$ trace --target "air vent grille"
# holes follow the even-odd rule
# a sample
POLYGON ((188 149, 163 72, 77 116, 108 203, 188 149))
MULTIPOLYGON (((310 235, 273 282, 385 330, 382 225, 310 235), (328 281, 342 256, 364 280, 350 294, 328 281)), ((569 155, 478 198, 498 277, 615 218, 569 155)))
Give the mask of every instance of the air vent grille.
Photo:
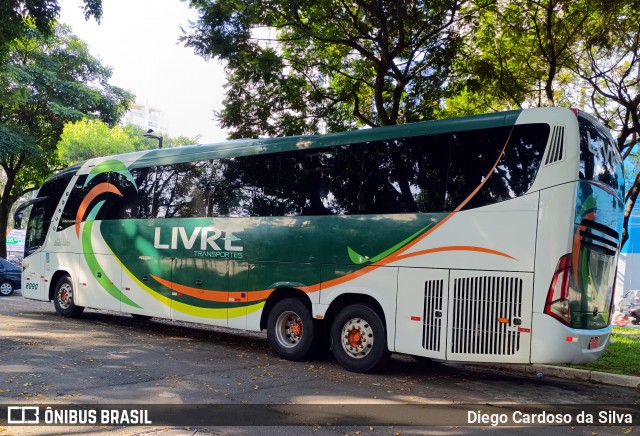
POLYGON ((450 352, 460 354, 485 355, 512 355, 518 352, 520 345, 520 333, 517 329, 521 322, 522 308, 522 298, 523 280, 516 277, 489 276, 474 277, 455 279, 454 284, 451 321, 452 325, 452 338, 450 346, 450 352))
POLYGON ((551 139, 549 145, 547 155, 545 160, 544 165, 548 165, 553 163, 558 162, 564 159, 564 138, 565 126, 553 126, 551 135, 551 139))
POLYGON ((425 299, 423 319, 424 320, 423 331, 423 346, 426 350, 435 351, 440 351, 441 347, 441 335, 443 315, 443 296, 444 282, 440 280, 425 281, 425 299))

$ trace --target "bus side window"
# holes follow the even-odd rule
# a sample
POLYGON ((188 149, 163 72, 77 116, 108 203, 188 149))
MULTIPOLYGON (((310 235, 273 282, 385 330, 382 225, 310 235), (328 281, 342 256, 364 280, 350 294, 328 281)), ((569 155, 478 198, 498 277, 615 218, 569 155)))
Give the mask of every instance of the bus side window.
POLYGON ((141 219, 147 219, 156 218, 153 214, 153 202, 157 167, 146 167, 132 170, 131 173, 137 187, 136 194, 137 213, 134 217, 141 219))
POLYGON ((107 194, 107 202, 104 215, 104 220, 121 219, 129 219, 138 217, 137 192, 132 182, 123 175, 115 172, 109 173, 109 183, 117 188, 122 196, 112 193, 107 194))
POLYGON ((277 194, 275 201, 274 214, 279 216, 316 215, 326 215, 334 213, 330 204, 333 164, 335 157, 331 150, 322 149, 318 150, 299 150, 291 152, 281 153, 281 166, 277 194))
POLYGON ((230 159, 226 174, 229 182, 233 188, 232 194, 236 199, 234 207, 229 211, 231 216, 272 216, 274 212, 274 205, 278 188, 278 178, 280 170, 280 153, 271 154, 244 156, 230 159))
POLYGON ((458 132, 452 135, 452 145, 447 194, 447 210, 452 210, 459 206, 477 187, 484 183, 482 187, 465 206, 465 210, 499 202, 525 194, 533 183, 541 161, 550 131, 549 124, 530 124, 511 127, 505 127, 462 132, 458 132), (524 168, 522 163, 528 163, 524 168))
POLYGON ((33 207, 30 213, 29 224, 27 228, 25 240, 25 256, 28 256, 34 252, 43 245, 46 235, 46 230, 44 226, 44 221, 45 209, 41 204, 33 207))
POLYGON ((325 182, 330 189, 326 191, 325 206, 334 214, 356 214, 361 213, 359 206, 362 196, 363 172, 363 163, 365 158, 363 155, 363 144, 349 144, 330 148, 333 162, 330 171, 325 172, 326 182, 325 182))

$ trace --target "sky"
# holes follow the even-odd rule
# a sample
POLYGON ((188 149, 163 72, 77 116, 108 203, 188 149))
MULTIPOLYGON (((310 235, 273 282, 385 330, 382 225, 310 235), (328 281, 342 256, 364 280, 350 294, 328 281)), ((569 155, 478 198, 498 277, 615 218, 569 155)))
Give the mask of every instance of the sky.
POLYGON ((113 73, 110 83, 128 90, 136 95, 136 102, 163 110, 168 121, 168 134, 173 137, 201 135, 200 144, 225 140, 226 133, 214 119, 213 110, 221 110, 224 93, 225 75, 221 64, 216 60, 206 61, 193 53, 192 49, 177 44, 178 37, 182 34, 180 27, 189 30, 189 20, 196 21, 197 12, 189 8, 187 4, 178 0, 103 0, 103 14, 100 25, 92 17, 86 22, 81 8, 83 0, 59 0, 60 10, 59 21, 72 27, 73 33, 88 44, 90 53, 101 60, 102 64, 112 68, 113 73))

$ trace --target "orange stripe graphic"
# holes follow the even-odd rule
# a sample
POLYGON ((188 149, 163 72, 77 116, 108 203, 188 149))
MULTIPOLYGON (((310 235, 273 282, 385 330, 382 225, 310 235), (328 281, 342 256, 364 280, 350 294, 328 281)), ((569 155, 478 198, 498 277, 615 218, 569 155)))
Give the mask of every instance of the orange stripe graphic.
POLYGON ((424 250, 419 251, 403 255, 396 257, 396 260, 404 259, 412 257, 435 253, 441 252, 452 251, 465 251, 478 252, 488 254, 496 255, 508 258, 514 260, 518 260, 515 258, 505 253, 495 250, 485 248, 481 247, 469 246, 449 246, 447 247, 441 247, 424 250))
POLYGON ((79 237, 80 229, 80 225, 83 217, 91 202, 99 195, 110 192, 118 195, 121 197, 123 196, 121 192, 114 185, 104 182, 97 185, 88 193, 79 207, 76 215, 75 226, 77 236, 79 237))
POLYGON ((265 300, 274 290, 265 290, 245 292, 231 292, 215 290, 210 290, 192 287, 175 283, 161 278, 154 275, 150 275, 154 280, 166 287, 186 295, 202 300, 216 302, 243 301, 242 294, 246 295, 244 301, 251 302, 265 300))
MULTIPOLYGON (((580 253, 581 239, 580 232, 586 230, 586 226, 582 225, 578 225, 576 232, 573 239, 572 256, 572 265, 575 283, 578 284, 578 279, 579 263, 580 253)), ((596 217, 596 212, 591 212, 587 214, 582 218, 590 221, 594 221, 596 217)))
MULTIPOLYGON (((178 292, 204 301, 221 302, 235 301, 236 302, 252 302, 261 301, 267 299, 274 290, 272 289, 240 292, 236 291, 229 292, 225 291, 202 289, 179 284, 151 275, 154 280, 166 287, 178 292), (243 300, 242 296, 243 292, 246 296, 243 300)), ((507 254, 494 250, 481 247, 469 246, 450 246, 424 250, 399 256, 394 260, 399 260, 424 255, 449 251, 468 251, 496 255, 515 260, 517 259, 507 254)), ((350 274, 334 279, 313 285, 298 288, 306 293, 311 293, 345 283, 376 269, 382 265, 371 265, 350 274)))

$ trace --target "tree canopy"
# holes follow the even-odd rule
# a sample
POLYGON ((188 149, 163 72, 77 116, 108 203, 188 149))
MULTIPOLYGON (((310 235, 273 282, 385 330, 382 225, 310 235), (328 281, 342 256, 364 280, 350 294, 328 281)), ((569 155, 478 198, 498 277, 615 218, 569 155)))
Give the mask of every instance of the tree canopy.
MULTIPOLYGON (((29 28, 22 37, 11 42, 6 63, 0 64, 0 164, 6 176, 0 196, 0 235, 4 235, 11 205, 26 192, 35 188, 59 166, 56 150, 56 146, 65 123, 87 117, 99 119, 111 125, 116 124, 132 100, 134 95, 125 90, 110 84, 111 70, 90 54, 86 43, 76 37, 68 26, 57 26, 52 36, 44 36, 34 28, 29 28)), ((5 247, 0 236, 0 257, 5 247)))
MULTIPOLYGON (((58 0, 3 0, 0 4, 0 58, 9 51, 9 44, 24 33, 27 30, 34 27, 41 33, 47 36, 52 36, 60 9, 58 0)), ((99 22, 102 16, 102 0, 84 0, 84 4, 83 8, 86 20, 93 17, 99 22)))
POLYGON ((438 0, 407 2, 383 1, 346 3, 340 0, 274 0, 251 2, 232 0, 191 1, 200 14, 200 19, 182 41, 204 57, 214 56, 226 61, 229 75, 228 96, 220 116, 223 126, 232 129, 232 136, 281 135, 317 132, 323 130, 337 131, 363 126, 390 125, 432 116, 447 87, 448 73, 461 41, 455 29, 462 1, 452 0, 438 0))
MULTIPOLYGON (((57 147, 58 156, 63 165, 70 165, 90 158, 157 148, 158 144, 157 140, 144 137, 145 129, 131 124, 122 127, 118 125, 111 127, 100 120, 86 118, 79 121, 66 123, 57 147)), ((192 137, 180 136, 175 138, 165 135, 163 143, 165 147, 171 147, 198 143, 198 137, 192 137)))

